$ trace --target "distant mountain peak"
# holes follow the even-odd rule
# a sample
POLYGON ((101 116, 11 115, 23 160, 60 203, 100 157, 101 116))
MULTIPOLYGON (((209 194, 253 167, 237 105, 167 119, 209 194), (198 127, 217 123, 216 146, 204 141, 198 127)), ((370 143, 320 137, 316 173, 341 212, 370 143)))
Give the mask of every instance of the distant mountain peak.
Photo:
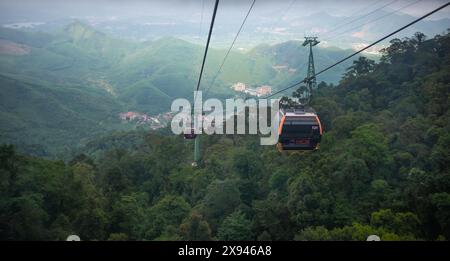
POLYGON ((74 21, 66 25, 64 28, 65 31, 68 31, 76 29, 81 29, 91 31, 95 31, 95 29, 91 26, 79 20, 74 20, 74 21))
POLYGON ((63 31, 72 38, 78 41, 79 40, 84 40, 91 39, 95 37, 105 37, 104 33, 99 32, 89 25, 77 20, 69 24, 65 27, 64 27, 63 31))

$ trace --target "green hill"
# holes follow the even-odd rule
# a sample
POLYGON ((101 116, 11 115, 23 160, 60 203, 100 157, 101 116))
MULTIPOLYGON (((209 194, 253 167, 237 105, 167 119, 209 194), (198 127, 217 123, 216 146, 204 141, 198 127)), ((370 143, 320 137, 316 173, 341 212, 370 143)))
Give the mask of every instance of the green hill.
POLYGON ((35 153, 27 146, 37 146, 41 148, 42 156, 54 155, 60 152, 67 153, 79 146, 80 141, 106 132, 118 124, 117 115, 121 110, 121 106, 118 102, 95 89, 80 88, 79 86, 62 86, 40 81, 25 79, 14 76, 0 75, 0 84, 2 88, 0 95, 0 139, 2 143, 9 143, 18 144, 24 152, 35 153))

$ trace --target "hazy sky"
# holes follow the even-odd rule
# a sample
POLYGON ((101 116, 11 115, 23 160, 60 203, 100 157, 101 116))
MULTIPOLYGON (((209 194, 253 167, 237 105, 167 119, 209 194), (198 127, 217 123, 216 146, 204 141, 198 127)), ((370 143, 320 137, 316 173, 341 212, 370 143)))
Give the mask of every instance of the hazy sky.
MULTIPOLYGON (((447 0, 257 0, 235 47, 246 48, 261 43, 273 43, 290 40, 302 40, 306 34, 320 37, 321 46, 335 46, 343 48, 359 48, 387 33, 411 21, 412 17, 403 17, 401 13, 418 17, 444 4, 447 0), (355 19, 353 18, 381 9, 367 17, 374 21, 385 14, 393 13, 397 16, 389 16, 381 20, 385 24, 367 23, 363 20, 341 26, 338 21, 355 19), (341 27, 333 31, 336 22, 341 27)), ((86 22, 100 30, 115 29, 111 33, 119 37, 142 41, 150 39, 158 32, 160 37, 169 32, 172 36, 191 41, 203 43, 207 33, 215 0, 76 0, 72 1, 56 0, 0 0, 0 25, 9 26, 16 23, 33 22, 61 24, 61 19, 77 19, 86 22), (170 31, 173 24, 179 26, 178 31, 170 31), (148 26, 145 32, 138 28, 143 24, 148 26), (167 28, 155 30, 156 25, 167 28)), ((216 18, 215 31, 212 38, 214 46, 219 47, 228 46, 253 0, 221 0, 216 18)), ((430 20, 447 19, 437 27, 433 25, 428 27, 418 24, 403 32, 403 36, 408 36, 417 31, 422 31, 429 35, 441 33, 450 27, 450 8, 448 7, 426 18, 430 20)), ((382 42, 374 51, 384 46, 382 42)))
MULTIPOLYGON (((18 19, 29 20, 35 19, 45 21, 73 16, 114 16, 120 18, 149 15, 176 16, 188 17, 200 14, 203 6, 204 13, 212 12, 214 0, 98 0, 75 0, 71 1, 57 0, 0 0, 0 10, 1 22, 13 21, 18 19)), ((339 16, 349 15, 367 6, 370 12, 370 5, 376 6, 376 2, 390 3, 392 0, 296 0, 257 0, 254 10, 255 15, 283 13, 290 6, 289 13, 306 16, 318 12, 326 12, 332 15, 339 16)), ((219 11, 223 16, 231 19, 240 12, 245 12, 252 0, 221 0, 219 6, 219 11)), ((446 2, 446 0, 423 0, 402 11, 408 14, 418 16, 446 2)), ((431 19, 450 18, 450 8, 446 8, 432 17, 431 19)), ((397 0, 388 7, 395 8, 416 0, 397 0)))

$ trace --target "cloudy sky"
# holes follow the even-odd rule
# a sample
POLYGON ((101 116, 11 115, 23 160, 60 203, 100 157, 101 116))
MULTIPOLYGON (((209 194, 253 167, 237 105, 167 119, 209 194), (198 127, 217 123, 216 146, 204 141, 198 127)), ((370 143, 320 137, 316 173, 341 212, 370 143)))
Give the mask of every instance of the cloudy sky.
MULTIPOLYGON (((112 16, 123 17, 147 15, 168 15, 179 14, 185 16, 191 16, 200 13, 203 8, 211 11, 214 0, 97 0, 74 0, 70 1, 60 0, 0 0, 0 12, 2 19, 25 18, 30 17, 44 19, 55 19, 67 16, 112 16)), ((366 7, 368 11, 383 4, 393 2, 392 0, 313 0, 257 0, 254 12, 255 14, 276 13, 277 11, 281 14, 290 6, 289 12, 295 13, 306 16, 320 12, 325 12, 337 16, 343 16, 350 15, 357 11, 366 7)), ((423 0, 407 9, 400 11, 415 16, 419 16, 426 11, 446 2, 446 0, 423 0)), ((248 7, 252 0, 221 0, 219 12, 228 13, 237 13, 244 10, 248 7)), ((409 2, 414 2, 414 0, 398 0, 385 8, 387 9, 399 7, 409 2)), ((431 19, 450 18, 450 8, 447 9, 435 15, 431 19)))
MULTIPOLYGON (((257 0, 255 5, 237 44, 251 43, 252 44, 264 42, 270 43, 291 40, 302 39, 306 35, 319 35, 323 45, 331 44, 339 47, 352 48, 356 45, 360 46, 397 28, 445 3, 448 0, 288 0, 257 0), (354 21, 358 16, 369 14, 363 19, 354 21)), ((151 40, 152 35, 145 36, 142 30, 136 30, 136 34, 130 34, 135 28, 129 27, 131 23, 137 24, 136 19, 142 17, 161 17, 167 20, 140 20, 140 25, 157 26, 171 26, 176 23, 187 28, 178 30, 191 35, 181 35, 175 30, 173 36, 188 40, 195 40, 194 33, 202 33, 198 39, 203 40, 207 31, 215 0, 75 0, 71 1, 57 0, 0 0, 0 23, 4 26, 12 23, 37 22, 49 22, 68 18, 85 20, 94 25, 103 26, 98 29, 113 28, 110 33, 138 38, 142 36, 143 40, 151 40), (127 23, 123 30, 118 28, 127 23)), ((225 45, 232 39, 253 0, 221 0, 217 16, 214 36, 217 43, 225 45)), ((446 28, 450 28, 450 8, 448 7, 428 18, 428 21, 442 21, 438 24, 424 23, 407 31, 405 35, 410 35, 416 31, 420 30, 431 35, 443 32, 446 28)))

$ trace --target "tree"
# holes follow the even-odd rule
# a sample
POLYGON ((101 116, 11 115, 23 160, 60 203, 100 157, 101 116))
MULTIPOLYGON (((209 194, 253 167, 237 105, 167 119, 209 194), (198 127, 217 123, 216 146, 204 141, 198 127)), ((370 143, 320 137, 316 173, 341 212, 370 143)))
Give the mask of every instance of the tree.
POLYGON ((108 241, 127 241, 128 239, 128 235, 124 233, 111 233, 108 238, 108 241))
POLYGON ((437 170, 438 170, 442 173, 448 172, 450 163, 450 152, 448 148, 450 147, 450 134, 448 133, 443 133, 438 139, 437 143, 433 148, 431 155, 431 159, 433 164, 437 170))
POLYGON ((291 214, 291 217, 297 226, 301 229, 310 226, 325 224, 330 224, 330 219, 332 219, 332 208, 334 200, 330 194, 330 190, 323 186, 324 185, 317 178, 313 178, 313 175, 309 169, 305 169, 289 185, 288 208, 291 214))
MULTIPOLYGON (((93 162, 82 156, 82 160, 72 163, 71 169, 72 173, 71 177, 74 184, 67 187, 67 192, 72 196, 77 197, 78 206, 75 206, 80 209, 71 218, 72 222, 77 229, 76 234, 85 240, 105 240, 108 234, 107 229, 110 224, 110 219, 104 208, 106 201, 105 197, 98 189, 95 182, 95 177, 97 173, 94 168, 93 162), (84 192, 76 195, 73 194, 81 192, 80 191, 84 192)), ((72 203, 76 203, 73 200, 72 203)))
POLYGON ((5 198, 11 195, 12 192, 11 189, 14 188, 14 182, 16 181, 18 172, 18 160, 15 151, 14 147, 11 145, 2 145, 0 148, 0 195, 5 198))
POLYGON ((382 49, 381 51, 383 55, 381 59, 382 62, 389 62, 392 64, 403 62, 408 51, 411 50, 411 46, 410 42, 408 38, 406 38, 403 40, 397 38, 390 40, 390 45, 387 47, 382 49))
POLYGON ((351 131, 352 131, 361 125, 367 118, 367 117, 363 112, 357 111, 359 112, 351 112, 340 116, 334 117, 332 122, 333 130, 337 137, 344 138, 348 138, 350 135, 351 131))
POLYGON ((426 39, 427 38, 426 35, 420 32, 416 32, 411 40, 416 46, 416 48, 422 44, 426 39))
POLYGON ((212 240, 211 231, 208 222, 204 220, 202 215, 195 211, 193 211, 189 217, 180 225, 180 233, 182 240, 193 241, 207 241, 212 240))
POLYGON ((0 221, 2 229, 1 238, 4 240, 44 240, 48 239, 48 232, 44 224, 48 221, 49 216, 43 208, 44 196, 38 193, 34 193, 10 199, 9 202, 1 204, 1 208, 0 221))
POLYGON ((219 240, 228 241, 245 241, 254 240, 253 234, 251 230, 251 221, 246 218, 244 214, 240 211, 235 211, 225 219, 219 228, 218 232, 218 236, 219 240))
POLYGON ((322 226, 317 226, 319 227, 308 227, 304 229, 298 234, 295 236, 295 240, 300 241, 327 241, 331 240, 331 236, 329 230, 322 226))
POLYGON ((341 193, 345 193, 348 197, 349 200, 354 200, 361 197, 367 190, 371 181, 371 177, 367 163, 363 160, 350 155, 346 155, 339 158, 341 161, 338 168, 337 172, 333 173, 333 176, 336 177, 335 183, 337 188, 341 193))
POLYGON ((420 233, 419 228, 420 222, 417 216, 410 212, 402 212, 396 213, 389 209, 382 209, 378 211, 371 214, 371 225, 375 227, 382 228, 386 230, 391 231, 399 235, 407 237, 415 238, 420 233))
POLYGON ((293 100, 290 98, 286 96, 284 96, 280 99, 279 104, 279 108, 282 109, 288 109, 293 107, 298 104, 293 100))
POLYGON ((204 207, 202 211, 210 224, 214 232, 217 228, 219 223, 227 216, 234 212, 241 202, 239 189, 238 190, 236 181, 230 179, 226 179, 222 181, 218 180, 213 181, 207 188, 207 193, 204 199, 204 207))
POLYGON ((389 152, 385 135, 381 131, 380 127, 374 124, 366 124, 357 128, 351 132, 351 138, 348 145, 353 156, 364 160, 369 168, 372 174, 381 174, 386 175, 386 171, 391 167, 392 162, 392 158, 389 152))
POLYGON ((145 236, 149 239, 153 239, 159 236, 164 232, 166 232, 165 237, 170 236, 166 233, 171 231, 171 236, 175 236, 177 232, 176 228, 178 228, 183 220, 187 217, 189 213, 191 208, 189 204, 180 196, 167 195, 159 201, 153 206, 150 208, 149 213, 148 220, 150 224, 145 236))
POLYGON ((122 233, 128 235, 130 240, 136 240, 144 238, 146 227, 146 215, 145 211, 147 207, 146 201, 148 196, 144 193, 133 193, 135 194, 125 195, 121 196, 119 200, 115 202, 112 206, 111 221, 111 231, 114 233, 122 233))
POLYGON ((358 60, 353 61, 353 65, 347 68, 347 71, 345 75, 346 78, 357 77, 371 73, 374 69, 375 65, 375 61, 369 59, 363 56, 359 56, 358 60))
POLYGON ((293 228, 295 223, 292 220, 292 215, 288 208, 286 197, 282 197, 278 192, 272 192, 263 200, 254 200, 252 209, 254 213, 253 221, 253 225, 256 231, 262 231, 266 232, 265 239, 278 240, 290 240, 293 238, 294 234, 293 228))
POLYGON ((440 227, 440 230, 443 236, 444 235, 448 240, 450 237, 450 194, 448 193, 443 192, 441 193, 436 193, 431 195, 431 204, 435 207, 435 211, 434 215, 440 227))
POLYGON ((342 114, 342 110, 339 104, 334 100, 329 98, 321 97, 315 97, 311 102, 311 106, 316 110, 320 118, 321 124, 325 131, 331 130, 333 128, 332 123, 333 119, 335 119, 338 115, 342 114))
POLYGON ((286 192, 287 190, 287 182, 291 174, 290 171, 289 171, 285 169, 277 169, 272 175, 269 180, 269 183, 272 189, 282 192, 286 192))
POLYGON ((263 231, 258 237, 257 240, 260 241, 271 241, 271 237, 269 233, 267 231, 263 231))

